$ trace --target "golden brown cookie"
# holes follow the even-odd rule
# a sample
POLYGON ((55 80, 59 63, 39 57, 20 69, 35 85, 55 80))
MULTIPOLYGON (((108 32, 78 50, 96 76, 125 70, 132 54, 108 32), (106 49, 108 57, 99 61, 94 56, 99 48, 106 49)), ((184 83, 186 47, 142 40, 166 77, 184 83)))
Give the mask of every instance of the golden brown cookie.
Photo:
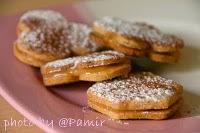
POLYGON ((137 56, 142 57, 146 55, 146 50, 142 50, 131 48, 129 48, 125 46, 120 44, 113 39, 111 35, 109 38, 110 39, 106 39, 104 38, 108 38, 103 36, 102 35, 95 32, 91 32, 93 33, 90 33, 90 36, 91 40, 92 40, 97 43, 103 45, 105 46, 103 47, 108 47, 120 52, 125 53, 127 55, 133 56, 137 56))
POLYGON ((125 45, 129 47, 139 49, 146 48, 150 45, 151 46, 153 51, 162 52, 173 52, 183 47, 183 41, 177 37, 173 35, 167 34, 164 33, 157 28, 152 25, 142 22, 131 22, 123 20, 118 18, 110 17, 105 17, 101 19, 94 22, 94 31, 101 34, 105 35, 108 31, 108 35, 112 34, 112 36, 116 36, 114 38, 119 41, 120 44, 125 45), (125 43, 131 41, 129 40, 135 41, 134 46, 138 45, 137 47, 131 46, 129 46, 129 43, 125 43), (120 37, 120 38, 117 37, 121 36, 120 37))
POLYGON ((98 25, 97 21, 95 24, 94 22, 94 29, 93 27, 94 32, 99 33, 99 34, 105 36, 103 37, 108 37, 105 39, 110 39, 111 36, 113 41, 114 40, 116 42, 129 48, 140 49, 145 49, 149 47, 149 45, 144 41, 137 39, 139 38, 134 38, 130 36, 126 35, 123 35, 119 33, 110 31, 106 29, 106 27, 99 25, 98 25))
POLYGON ((45 63, 56 59, 59 59, 70 56, 69 45, 67 41, 67 34, 68 22, 64 16, 59 13, 55 11, 47 10, 34 10, 26 13, 20 18, 17 28, 18 33, 18 37, 15 43, 14 47, 17 47, 19 51, 15 50, 15 56, 23 62, 34 66, 39 67, 45 63), (18 53, 20 52, 21 54, 18 53))
POLYGON ((22 62, 26 64, 31 64, 33 66, 37 67, 41 66, 47 62, 48 61, 50 61, 63 58, 62 55, 56 55, 49 53, 36 53, 34 50, 28 49, 27 48, 25 45, 14 44, 13 51, 14 51, 14 55, 22 62))
POLYGON ((173 105, 166 109, 148 110, 116 110, 102 104, 94 103, 95 102, 88 101, 88 105, 92 108, 104 114, 105 114, 114 119, 152 119, 157 120, 166 119, 170 117, 175 114, 180 107, 182 103, 182 98, 175 103, 173 105))
MULTIPOLYGON (((173 35, 164 33, 154 26, 146 23, 140 22, 131 22, 123 20, 118 18, 109 17, 105 17, 101 19, 96 21, 95 20, 93 27, 93 31, 90 36, 91 39, 96 42, 101 42, 98 44, 103 44, 108 47, 112 49, 114 49, 128 55, 135 56, 142 56, 146 55, 148 56, 150 52, 169 53, 174 53, 179 51, 183 48, 184 44, 183 40, 173 35)), ((162 63, 167 63, 172 61, 170 60, 165 60, 167 61, 162 63)))
MULTIPOLYGON (((103 113, 101 108, 105 108, 113 111, 110 112, 115 113, 117 110, 121 115, 124 112, 138 111, 163 110, 169 110, 171 106, 177 102, 181 98, 182 94, 182 86, 174 81, 170 80, 148 72, 139 72, 141 73, 130 74, 126 77, 105 81, 100 82, 96 83, 88 89, 87 94, 88 101, 90 102, 89 106, 92 105, 91 107, 103 113), (96 104, 96 106, 93 105, 96 104)), ((125 119, 129 117, 123 117, 120 119, 125 119)), ((144 118, 143 114, 142 116, 137 118, 144 118)), ((159 117, 161 118, 156 119, 163 119, 163 117, 159 117)), ((133 118, 135 118, 136 116, 133 115, 133 118)), ((172 111, 169 111, 171 115, 172 111)), ((163 116, 168 116, 167 114, 163 116)), ((154 119, 154 117, 151 118, 154 119)), ((110 116, 113 117, 115 116, 110 116)))
POLYGON ((177 52, 167 53, 152 52, 149 53, 149 58, 154 61, 156 62, 165 63, 175 63, 179 60, 180 56, 180 52, 178 50, 177 52))
POLYGON ((182 93, 182 86, 177 83, 174 81, 160 77, 149 72, 140 72, 142 73, 130 74, 129 73, 129 77, 116 79, 97 83, 88 89, 88 99, 92 101, 99 102, 103 101, 104 104, 118 110, 137 110, 158 109, 165 109, 167 108, 174 103, 179 99, 182 93))
POLYGON ((123 75, 127 75, 131 68, 130 61, 126 58, 124 54, 114 51, 104 51, 102 52, 98 52, 83 56, 74 57, 56 61, 50 62, 45 65, 41 67, 41 71, 43 78, 44 84, 50 86, 50 85, 54 85, 72 82, 83 80, 84 81, 100 81, 114 78, 115 77, 123 75))
POLYGON ((40 10, 32 10, 27 12, 22 15, 18 23, 17 28, 17 33, 20 34, 23 32, 28 31, 32 31, 30 30, 36 29, 40 27, 42 27, 57 28, 59 29, 65 27, 68 23, 68 22, 64 16, 58 12, 57 11, 49 10, 42 10, 38 9, 40 10))
POLYGON ((79 23, 72 22, 68 22, 64 16, 59 13, 55 11, 49 10, 35 10, 25 13, 20 19, 17 28, 18 39, 15 43, 20 50, 21 53, 27 53, 25 54, 16 54, 16 57, 23 62, 34 66, 39 67, 47 62, 68 57, 71 55, 83 55, 94 52, 100 50, 100 46, 95 43, 89 39, 89 33, 91 32, 91 28, 88 25, 79 23), (39 58, 35 58, 36 55, 39 58), (42 61, 39 59, 42 58, 42 61), (49 55, 51 55, 49 59, 49 55))
POLYGON ((176 52, 183 48, 184 47, 184 43, 183 40, 173 35, 168 34, 164 34, 159 38, 150 40, 152 41, 151 44, 151 50, 155 52, 166 53, 176 52))
POLYGON ((80 23, 71 22, 69 23, 68 32, 68 42, 70 46, 69 48, 73 55, 80 56, 80 55, 84 55, 101 50, 102 48, 102 46, 97 44, 89 38, 89 35, 92 30, 88 25, 80 23))

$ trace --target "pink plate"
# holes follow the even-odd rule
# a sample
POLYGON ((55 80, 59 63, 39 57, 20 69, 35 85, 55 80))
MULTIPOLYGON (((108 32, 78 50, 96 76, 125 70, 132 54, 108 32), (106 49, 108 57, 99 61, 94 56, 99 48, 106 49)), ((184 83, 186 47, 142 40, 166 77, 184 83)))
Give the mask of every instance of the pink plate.
MULTIPOLYGON (((16 25, 21 14, 10 16, 4 16, 0 17, 0 69, 0 94, 15 108, 22 114, 32 121, 47 132, 74 132, 72 133, 80 132, 84 133, 105 132, 152 132, 183 132, 200 131, 199 120, 195 117, 175 117, 168 120, 157 121, 151 120, 125 120, 121 121, 113 120, 87 107, 86 96, 86 91, 88 87, 92 85, 92 83, 84 82, 77 83, 55 87, 51 87, 47 88, 43 85, 39 69, 34 68, 24 64, 20 62, 14 57, 12 49, 13 43, 16 38, 16 25), (50 122, 54 121, 52 125, 44 123, 48 120, 50 122), (85 123, 84 126, 84 121, 88 120, 91 124, 85 123), (44 121, 40 121, 42 117, 44 121), (102 120, 102 126, 100 123, 102 120)), ((71 20, 87 22, 83 20, 84 16, 81 16, 79 12, 74 8, 74 5, 70 5, 68 6, 61 6, 50 9, 55 9, 63 13, 71 20)))

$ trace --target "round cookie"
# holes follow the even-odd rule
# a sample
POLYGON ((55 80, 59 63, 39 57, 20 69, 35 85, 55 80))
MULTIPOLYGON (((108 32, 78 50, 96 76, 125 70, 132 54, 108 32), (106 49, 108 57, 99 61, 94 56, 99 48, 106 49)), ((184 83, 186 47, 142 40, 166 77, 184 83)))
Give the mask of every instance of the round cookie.
POLYGON ((55 11, 47 10, 34 10, 26 13, 21 17, 17 28, 18 34, 18 38, 15 43, 14 48, 14 53, 17 58, 24 63, 38 67, 50 61, 63 58, 69 56, 71 52, 69 50, 69 45, 67 41, 67 35, 68 21, 59 13, 55 11))
POLYGON ((65 27, 68 25, 68 21, 66 19, 63 15, 56 11, 50 10, 43 10, 40 9, 36 10, 31 10, 27 12, 22 15, 17 26, 17 31, 18 35, 24 31, 28 31, 39 28, 40 27, 47 27, 52 28, 52 27, 56 28, 60 28, 65 27))
POLYGON ((20 19, 17 28, 18 39, 16 41, 14 47, 15 52, 14 53, 17 58, 24 63, 38 67, 50 61, 51 61, 68 57, 72 55, 83 55, 97 51, 101 49, 101 46, 90 40, 89 35, 91 29, 88 25, 79 23, 72 22, 68 22, 64 16, 58 12, 50 10, 33 10, 24 14, 20 19), (18 51, 15 49, 17 44, 18 51))
MULTIPOLYGON (((53 29, 39 28, 41 29, 37 29, 30 31, 22 32, 15 43, 22 53, 26 53, 27 58, 34 58, 35 56, 39 57, 34 59, 37 63, 37 59, 42 58, 43 58, 43 63, 46 63, 53 60, 62 58, 67 57, 70 55, 70 51, 68 49, 69 46, 66 40, 65 31, 64 29, 60 29, 59 32, 57 32, 53 29), (47 32, 50 31, 52 32, 47 32)), ((22 58, 18 56, 23 56, 23 54, 22 55, 18 54, 14 55, 18 58, 22 58)), ((28 64, 33 65, 35 64, 34 60, 33 62, 29 62, 28 64)), ((38 65, 36 66, 39 67, 42 65, 42 64, 38 65)))

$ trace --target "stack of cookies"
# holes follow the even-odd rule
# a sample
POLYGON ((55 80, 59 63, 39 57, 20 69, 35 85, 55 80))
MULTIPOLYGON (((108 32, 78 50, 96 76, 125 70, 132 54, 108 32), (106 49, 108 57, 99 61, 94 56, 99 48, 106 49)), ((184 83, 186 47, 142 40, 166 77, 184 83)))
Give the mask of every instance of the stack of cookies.
POLYGON ((96 83, 91 87, 87 90, 88 101, 88 105, 92 108, 115 119, 165 119, 173 115, 177 111, 180 106, 182 101, 181 96, 182 98, 182 86, 175 82, 171 80, 166 79, 148 72, 139 72, 141 73, 130 74, 125 78, 119 78, 111 80, 96 83))
POLYGON ((59 59, 65 58, 71 56, 83 55, 95 52, 101 49, 101 46, 95 43, 89 39, 89 35, 92 29, 88 25, 74 22, 69 22, 63 15, 58 12, 50 10, 34 10, 26 13, 21 17, 17 26, 17 35, 18 37, 14 45, 14 53, 17 58, 21 61, 32 66, 39 67, 50 61, 53 61, 59 59))
POLYGON ((173 63, 178 61, 180 53, 180 49, 183 48, 184 44, 183 40, 173 35, 167 34, 164 33, 157 28, 152 25, 146 23, 140 22, 131 22, 123 20, 118 18, 109 17, 105 17, 101 19, 94 22, 93 28, 93 32, 90 33, 90 38, 97 43, 102 44, 102 45, 115 50, 123 53, 127 55, 132 56, 147 57, 154 61, 164 63, 173 63))
POLYGON ((74 22, 69 22, 63 15, 58 12, 49 10, 34 10, 26 13, 21 17, 17 27, 17 38, 13 47, 15 56, 22 62, 29 65, 40 68, 43 79, 44 86, 51 86, 71 83, 81 81, 90 81, 97 82, 88 89, 87 93, 88 101, 88 105, 92 108, 115 119, 165 119, 173 115, 178 109, 182 101, 182 86, 174 81, 160 77, 149 72, 130 73, 132 68, 130 57, 128 56, 147 57, 154 61, 165 63, 171 63, 176 62, 179 58, 179 52, 183 45, 183 41, 176 36, 163 33, 158 29, 151 25, 144 23, 133 23, 116 18, 108 17, 95 21, 92 29, 88 25, 74 22), (101 51, 107 48, 112 50, 101 51))

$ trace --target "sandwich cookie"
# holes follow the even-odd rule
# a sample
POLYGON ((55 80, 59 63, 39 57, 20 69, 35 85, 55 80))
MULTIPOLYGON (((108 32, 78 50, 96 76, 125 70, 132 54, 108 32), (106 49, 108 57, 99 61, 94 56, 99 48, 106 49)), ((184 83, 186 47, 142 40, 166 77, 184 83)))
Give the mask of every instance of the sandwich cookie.
POLYGON ((17 58, 21 61, 32 66, 39 67, 47 62, 68 57, 72 55, 82 55, 94 52, 100 50, 100 46, 95 44, 96 43, 89 39, 89 33, 91 32, 91 28, 88 25, 79 23, 72 22, 68 22, 66 18, 58 12, 50 10, 34 10, 26 13, 21 17, 17 27, 17 32, 18 38, 14 45, 14 53, 17 58))
MULTIPOLYGON (((93 32, 90 33, 90 38, 96 42, 103 45, 121 52, 127 55, 134 56, 146 56, 155 61, 165 63, 165 60, 156 60, 155 58, 151 58, 151 54, 157 52, 161 57, 165 57, 165 53, 170 53, 171 55, 172 56, 177 53, 183 48, 184 44, 183 40, 173 35, 164 33, 154 26, 143 22, 131 22, 123 20, 119 18, 109 17, 105 17, 101 19, 94 22, 93 28, 93 32)), ((177 55, 176 57, 175 55, 176 60, 167 60, 166 63, 172 63, 178 59, 177 55)))
POLYGON ((88 105, 92 108, 102 113, 107 115, 112 118, 117 119, 165 119, 171 116, 177 111, 181 104, 182 100, 182 95, 183 87, 179 84, 172 80, 166 79, 157 75, 153 74, 149 72, 141 72, 133 74, 129 74, 128 77, 119 78, 106 81, 97 82, 87 90, 88 105))
POLYGON ((50 62, 41 67, 41 71, 43 78, 44 84, 47 86, 62 84, 65 84, 78 81, 100 81, 114 78, 122 75, 126 75, 130 72, 131 68, 131 65, 129 60, 124 54, 114 51, 109 51, 111 50, 107 51, 97 52, 83 56, 80 56, 63 59, 50 62))

